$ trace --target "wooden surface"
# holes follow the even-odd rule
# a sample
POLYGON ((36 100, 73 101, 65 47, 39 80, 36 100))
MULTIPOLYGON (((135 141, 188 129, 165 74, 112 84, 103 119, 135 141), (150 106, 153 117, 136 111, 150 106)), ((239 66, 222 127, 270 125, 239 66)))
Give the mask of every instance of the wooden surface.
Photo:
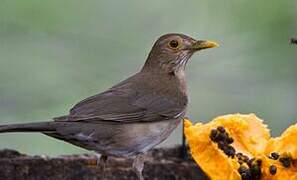
MULTIPOLYGON (((21 154, 19 152, 12 150, 0 150, 0 179, 11 180, 20 180, 24 179, 33 180, 95 180, 102 179, 102 173, 99 166, 96 165, 96 157, 93 155, 83 155, 61 156, 52 158, 45 156, 29 156, 21 154)), ((144 175, 145 179, 160 179, 164 180, 179 179, 189 179, 202 180, 207 179, 206 177, 197 165, 189 158, 181 158, 181 148, 174 148, 170 149, 156 149, 150 152, 147 156, 144 171, 144 175)), ((112 158, 108 160, 105 175, 107 180, 137 179, 131 168, 132 159, 127 160, 122 158, 112 158)))

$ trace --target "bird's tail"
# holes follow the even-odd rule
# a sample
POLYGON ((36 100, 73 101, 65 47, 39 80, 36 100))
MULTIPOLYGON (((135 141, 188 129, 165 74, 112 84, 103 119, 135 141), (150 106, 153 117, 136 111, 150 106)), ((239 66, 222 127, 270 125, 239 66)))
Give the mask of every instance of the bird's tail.
POLYGON ((56 130, 56 127, 57 123, 53 121, 51 122, 42 122, 30 123, 18 124, 0 125, 0 133, 13 132, 51 132, 56 130))

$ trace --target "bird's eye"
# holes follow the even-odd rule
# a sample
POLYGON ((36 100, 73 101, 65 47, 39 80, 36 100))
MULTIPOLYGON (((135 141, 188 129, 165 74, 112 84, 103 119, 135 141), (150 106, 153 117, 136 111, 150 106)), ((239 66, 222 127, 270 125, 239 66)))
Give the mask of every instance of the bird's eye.
POLYGON ((176 40, 171 40, 169 43, 169 47, 173 49, 177 49, 179 46, 179 42, 176 40))

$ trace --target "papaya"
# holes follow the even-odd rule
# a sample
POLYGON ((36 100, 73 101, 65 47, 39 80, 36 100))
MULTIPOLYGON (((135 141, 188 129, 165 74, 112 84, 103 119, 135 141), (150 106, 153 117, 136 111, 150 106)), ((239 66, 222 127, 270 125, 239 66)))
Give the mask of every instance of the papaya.
POLYGON ((185 119, 184 124, 184 128, 185 136, 189 145, 192 157, 202 170, 208 175, 210 179, 219 180, 251 180, 262 180, 297 179, 297 141, 295 140, 297 136, 297 124, 290 127, 279 137, 272 138, 268 127, 264 124, 262 119, 258 118, 255 114, 230 114, 228 115, 220 116, 205 124, 201 123, 192 124, 191 120, 185 119))

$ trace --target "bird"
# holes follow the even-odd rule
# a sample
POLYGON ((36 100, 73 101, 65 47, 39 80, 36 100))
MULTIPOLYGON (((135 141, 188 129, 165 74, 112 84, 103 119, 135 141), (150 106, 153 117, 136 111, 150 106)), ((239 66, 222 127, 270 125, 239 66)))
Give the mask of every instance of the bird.
POLYGON ((61 116, 53 118, 49 121, 18 124, 14 124, 0 125, 0 133, 11 132, 39 132, 49 136, 95 152, 101 155, 98 161, 103 169, 109 156, 129 158, 133 158, 133 163, 132 168, 137 175, 138 179, 143 180, 144 154, 167 138, 183 119, 187 111, 188 99, 185 71, 188 61, 194 53, 204 49, 213 48, 219 46, 216 42, 205 40, 197 40, 184 34, 174 33, 170 33, 159 37, 153 46, 142 68, 135 74, 115 85, 103 92, 80 101, 71 108, 68 115, 61 116))

